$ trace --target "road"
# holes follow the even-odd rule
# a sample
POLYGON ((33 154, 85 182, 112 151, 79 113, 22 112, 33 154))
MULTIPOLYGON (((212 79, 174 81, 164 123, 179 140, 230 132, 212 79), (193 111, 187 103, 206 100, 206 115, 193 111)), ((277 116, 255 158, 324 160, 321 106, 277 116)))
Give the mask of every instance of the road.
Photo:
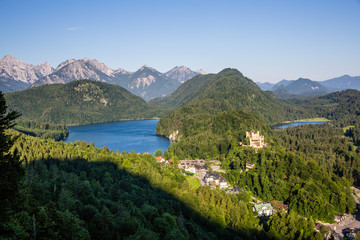
POLYGON ((356 195, 354 198, 357 204, 357 210, 354 215, 350 215, 343 221, 339 224, 322 224, 329 227, 332 229, 335 229, 334 238, 336 240, 340 240, 344 239, 344 237, 343 230, 349 228, 355 228, 360 229, 360 211, 359 213, 360 205, 360 188, 350 187, 355 191, 356 195))

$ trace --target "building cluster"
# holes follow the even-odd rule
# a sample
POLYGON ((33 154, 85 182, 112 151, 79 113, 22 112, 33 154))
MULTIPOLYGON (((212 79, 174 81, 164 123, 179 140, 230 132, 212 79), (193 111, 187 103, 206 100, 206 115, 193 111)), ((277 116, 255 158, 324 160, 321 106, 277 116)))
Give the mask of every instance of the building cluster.
POLYGON ((204 178, 205 184, 210 186, 212 189, 218 187, 223 190, 228 188, 229 186, 227 182, 224 177, 219 174, 216 174, 212 172, 207 172, 204 178))
MULTIPOLYGON (((228 189, 230 186, 227 182, 224 177, 219 174, 209 171, 209 170, 205 165, 206 161, 204 160, 182 160, 178 162, 178 167, 184 169, 184 170, 193 174, 199 179, 202 185, 207 185, 211 187, 212 189, 218 187, 221 189, 228 189)), ((220 169, 220 166, 212 166, 213 171, 220 172, 224 172, 224 171, 220 169)), ((212 160, 208 160, 208 162, 212 162, 214 163, 218 161, 219 160, 214 159, 212 160)))
POLYGON ((194 174, 199 173, 204 173, 208 170, 207 169, 204 165, 205 165, 205 160, 182 160, 178 162, 178 167, 183 169, 188 172, 190 172, 194 174))

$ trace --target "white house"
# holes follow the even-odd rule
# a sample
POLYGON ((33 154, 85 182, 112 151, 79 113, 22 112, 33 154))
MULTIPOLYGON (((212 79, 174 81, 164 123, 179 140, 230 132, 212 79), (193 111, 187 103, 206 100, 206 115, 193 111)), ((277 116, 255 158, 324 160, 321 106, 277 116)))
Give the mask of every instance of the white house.
POLYGON ((253 209, 255 213, 256 212, 257 212, 259 216, 271 216, 273 213, 273 208, 270 203, 262 203, 260 204, 254 205, 253 209))

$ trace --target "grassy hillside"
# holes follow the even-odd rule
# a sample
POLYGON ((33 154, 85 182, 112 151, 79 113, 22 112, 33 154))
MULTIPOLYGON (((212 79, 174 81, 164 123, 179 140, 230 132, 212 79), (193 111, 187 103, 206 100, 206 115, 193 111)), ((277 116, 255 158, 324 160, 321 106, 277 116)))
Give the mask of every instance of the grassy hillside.
POLYGON ((22 114, 21 120, 29 120, 41 122, 47 122, 59 124, 72 125, 90 124, 95 123, 133 119, 131 120, 140 119, 151 118, 155 116, 155 111, 142 99, 132 94, 123 88, 119 86, 112 85, 105 83, 88 80, 82 80, 64 84, 60 84, 46 85, 14 93, 9 93, 5 95, 9 110, 16 110, 22 114))

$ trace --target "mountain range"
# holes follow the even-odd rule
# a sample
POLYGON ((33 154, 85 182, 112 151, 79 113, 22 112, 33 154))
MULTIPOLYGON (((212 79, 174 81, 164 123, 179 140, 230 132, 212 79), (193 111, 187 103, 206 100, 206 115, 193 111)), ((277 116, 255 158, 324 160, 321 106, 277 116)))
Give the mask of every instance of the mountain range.
POLYGON ((272 91, 275 95, 277 97, 281 99, 302 98, 312 96, 321 96, 332 92, 349 89, 353 89, 360 90, 360 76, 354 76, 344 75, 339 77, 323 81, 314 81, 309 79, 301 78, 294 80, 282 80, 277 83, 271 83, 267 82, 263 83, 259 82, 255 83, 264 91, 272 91))
POLYGON ((146 100, 149 100, 156 97, 163 97, 171 93, 182 83, 196 75, 205 74, 203 70, 195 71, 183 66, 176 67, 165 73, 161 73, 158 71, 145 65, 135 72, 130 72, 120 68, 116 70, 112 69, 95 59, 84 58, 79 60, 71 59, 65 61, 59 64, 54 70, 48 62, 37 66, 25 63, 15 57, 7 55, 0 60, 0 90, 4 92, 12 92, 26 89, 30 87, 39 86, 46 84, 62 83, 67 83, 75 80, 88 79, 115 84, 123 87, 136 95, 140 96, 146 100))
POLYGON ((35 66, 35 65, 28 64, 14 57, 7 55, 0 60, 0 90, 4 92, 9 92, 22 90, 27 88, 31 86, 34 82, 43 77, 53 72, 54 69, 51 67, 50 63, 46 62, 40 65, 35 66))

